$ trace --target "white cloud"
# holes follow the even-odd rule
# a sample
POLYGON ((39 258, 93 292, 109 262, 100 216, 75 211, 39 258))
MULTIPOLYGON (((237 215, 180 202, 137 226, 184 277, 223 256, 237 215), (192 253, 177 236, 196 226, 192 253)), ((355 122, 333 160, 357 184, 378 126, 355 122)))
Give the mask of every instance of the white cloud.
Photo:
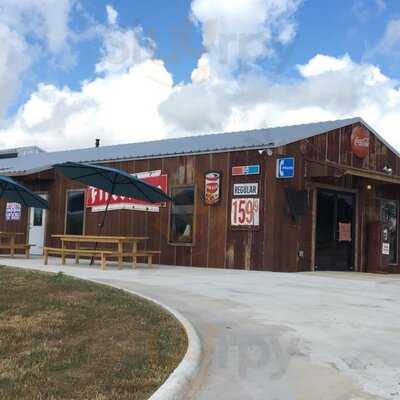
POLYGON ((140 141, 144 141, 150 138, 162 138, 166 135, 165 125, 158 112, 158 105, 169 96, 173 80, 161 61, 149 60, 131 68, 126 72, 116 75, 112 74, 102 78, 98 78, 84 83, 79 91, 72 91, 67 88, 60 89, 52 85, 41 84, 22 108, 8 127, 0 131, 0 143, 2 147, 9 147, 35 144, 48 149, 57 149, 90 146, 94 143, 94 139, 98 137, 102 138, 102 144, 110 144, 140 141))
POLYGON ((113 6, 109 5, 106 6, 107 17, 108 23, 111 25, 116 25, 118 21, 118 13, 113 6))
POLYGON ((298 77, 287 81, 264 77, 256 68, 234 70, 237 65, 248 61, 240 52, 235 55, 232 63, 220 63, 221 49, 213 42, 210 28, 226 24, 229 33, 264 32, 256 46, 252 47, 250 67, 261 57, 273 50, 273 43, 290 41, 295 33, 293 17, 293 13, 298 2, 279 2, 278 10, 262 11, 262 4, 278 4, 278 0, 237 0, 238 9, 233 9, 226 2, 209 3, 205 0, 193 0, 193 17, 202 27, 206 49, 193 72, 191 84, 174 84, 171 74, 166 68, 163 62, 154 58, 154 44, 146 38, 140 27, 123 29, 117 25, 118 14, 108 10, 108 26, 102 27, 103 43, 103 54, 96 66, 97 76, 83 83, 78 91, 42 83, 28 101, 0 133, 0 144, 7 147, 25 144, 36 144, 48 149, 70 148, 93 145, 95 137, 101 137, 103 144, 131 142, 156 139, 168 136, 217 131, 251 129, 348 117, 358 115, 364 118, 379 130, 400 149, 400 136, 397 131, 400 121, 400 92, 397 81, 386 76, 373 64, 354 62, 348 54, 338 57, 318 54, 303 65, 298 66, 298 77), (218 25, 210 24, 208 19, 214 11, 218 25), (255 15, 255 27, 251 26, 250 19, 255 15))
POLYGON ((22 36, 30 35, 44 42, 47 49, 54 53, 59 53, 66 50, 68 39, 70 33, 69 26, 69 15, 75 0, 25 0, 21 1, 9 0, 2 0, 0 6, 1 7, 0 20, 12 29, 18 32, 22 36))
POLYGON ((0 0, 0 40, 2 44, 2 55, 0 59, 0 118, 4 115, 9 106, 15 99, 28 68, 44 54, 49 53, 66 61, 71 58, 68 43, 69 30, 68 26, 69 14, 74 0, 26 0, 22 1, 8 0, 0 0))
POLYGON ((324 74, 325 73, 338 71, 343 70, 347 68, 351 62, 350 58, 347 54, 341 58, 338 58, 319 54, 316 56, 305 65, 299 65, 298 68, 302 76, 307 78, 310 77, 324 74))
POLYGON ((15 98, 20 88, 21 82, 21 77, 31 64, 32 60, 32 55, 29 46, 25 40, 17 32, 13 31, 7 26, 0 22, 0 43, 2 43, 0 62, 0 117, 4 114, 10 104, 15 98))
POLYGON ((400 49, 400 18, 396 19, 393 19, 388 22, 384 35, 374 52, 379 53, 389 54, 398 53, 400 49))
POLYGON ((375 65, 354 63, 348 55, 337 58, 321 55, 317 55, 306 64, 298 67, 301 74, 298 79, 284 83, 277 83, 260 76, 244 75, 236 79, 232 78, 217 82, 195 83, 175 88, 173 94, 161 105, 160 110, 168 123, 175 124, 175 130, 183 132, 200 132, 249 129, 350 117, 361 116, 379 130, 400 149, 400 136, 397 128, 400 124, 400 92, 397 81, 386 77, 375 65))
POLYGON ((214 74, 225 75, 233 71, 241 64, 249 65, 273 53, 273 43, 280 42, 285 45, 295 37, 295 28, 294 15, 303 0, 194 0, 191 7, 192 11, 192 20, 201 26, 203 37, 203 43, 209 58, 209 63, 214 74))
POLYGON ((110 29, 106 29, 103 34, 102 58, 96 65, 96 73, 116 73, 125 72, 135 65, 145 62, 153 57, 154 43, 143 36, 143 32, 140 26, 129 30, 121 30, 113 25, 110 29))

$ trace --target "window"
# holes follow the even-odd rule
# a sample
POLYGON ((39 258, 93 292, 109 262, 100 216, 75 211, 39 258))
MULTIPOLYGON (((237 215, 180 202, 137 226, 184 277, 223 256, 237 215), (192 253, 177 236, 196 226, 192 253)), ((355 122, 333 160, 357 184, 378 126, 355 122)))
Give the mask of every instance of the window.
POLYGON ((43 210, 39 208, 34 208, 33 211, 33 226, 42 226, 43 222, 43 210))
POLYGON ((397 264, 398 240, 398 205, 396 201, 382 200, 381 205, 381 222, 387 225, 389 230, 388 237, 388 241, 390 245, 390 249, 389 262, 392 264, 397 264))
POLYGON ((84 199, 84 191, 68 191, 67 194, 66 217, 66 234, 83 235, 84 219, 84 212, 85 208, 84 199))
POLYGON ((173 200, 171 207, 170 230, 170 242, 178 244, 192 244, 193 242, 194 209, 195 190, 193 186, 186 186, 184 187, 180 187, 172 188, 171 192, 171 196, 173 200))

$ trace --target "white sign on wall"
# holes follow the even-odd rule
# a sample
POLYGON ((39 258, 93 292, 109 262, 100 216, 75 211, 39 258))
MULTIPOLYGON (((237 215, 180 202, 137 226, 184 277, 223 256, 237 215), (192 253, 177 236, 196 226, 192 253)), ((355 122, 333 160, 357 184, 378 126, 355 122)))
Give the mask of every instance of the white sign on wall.
POLYGON ((260 198, 238 198, 232 199, 231 218, 231 226, 259 226, 260 198))
POLYGON ((6 204, 6 221, 19 221, 21 218, 21 205, 20 203, 12 202, 6 204))
POLYGON ((242 183, 238 184, 234 184, 233 191, 233 195, 236 196, 254 196, 258 195, 258 183, 242 183))
POLYGON ((390 255, 390 243, 383 243, 382 252, 383 255, 390 255))

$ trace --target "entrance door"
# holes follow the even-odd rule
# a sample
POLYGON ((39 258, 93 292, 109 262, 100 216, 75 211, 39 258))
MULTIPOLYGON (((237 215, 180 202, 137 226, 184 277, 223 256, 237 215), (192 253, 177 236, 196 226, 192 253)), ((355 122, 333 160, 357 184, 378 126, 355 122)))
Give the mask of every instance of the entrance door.
MULTIPOLYGON (((37 208, 31 208, 30 213, 29 236, 29 242, 32 246, 30 252, 33 255, 43 255, 43 249, 45 241, 46 214, 46 210, 41 209, 37 208)), ((41 197, 47 200, 47 195, 41 193, 41 197)))
POLYGON ((354 250, 355 228, 355 195, 347 192, 339 192, 331 190, 318 190, 317 216, 316 239, 316 270, 350 271, 354 270, 354 250))

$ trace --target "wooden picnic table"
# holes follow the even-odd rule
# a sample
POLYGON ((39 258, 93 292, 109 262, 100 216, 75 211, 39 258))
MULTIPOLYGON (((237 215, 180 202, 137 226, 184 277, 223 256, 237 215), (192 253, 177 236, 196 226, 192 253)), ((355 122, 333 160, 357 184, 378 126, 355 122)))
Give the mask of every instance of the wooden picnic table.
POLYGON ((0 249, 5 249, 10 250, 10 254, 13 258, 15 256, 15 252, 17 249, 21 249, 25 251, 26 257, 29 258, 29 251, 31 246, 28 244, 22 243, 24 244, 17 244, 15 239, 19 236, 24 236, 25 234, 20 232, 0 231, 0 240, 4 238, 7 239, 7 243, 0 243, 0 249))
MULTIPOLYGON (((138 243, 149 240, 149 237, 133 236, 116 236, 94 235, 77 235, 63 234, 61 235, 51 235, 55 238, 60 239, 61 243, 61 251, 67 248, 66 243, 75 243, 75 249, 78 250, 75 256, 76 262, 78 265, 80 257, 79 251, 82 243, 99 244, 116 244, 118 250, 111 252, 117 256, 119 268, 122 266, 124 254, 124 245, 128 244, 132 247, 128 253, 133 255, 138 254, 138 243)), ((134 257, 134 264, 136 264, 136 257, 134 257)), ((97 248, 97 251, 101 251, 102 249, 97 248)))

